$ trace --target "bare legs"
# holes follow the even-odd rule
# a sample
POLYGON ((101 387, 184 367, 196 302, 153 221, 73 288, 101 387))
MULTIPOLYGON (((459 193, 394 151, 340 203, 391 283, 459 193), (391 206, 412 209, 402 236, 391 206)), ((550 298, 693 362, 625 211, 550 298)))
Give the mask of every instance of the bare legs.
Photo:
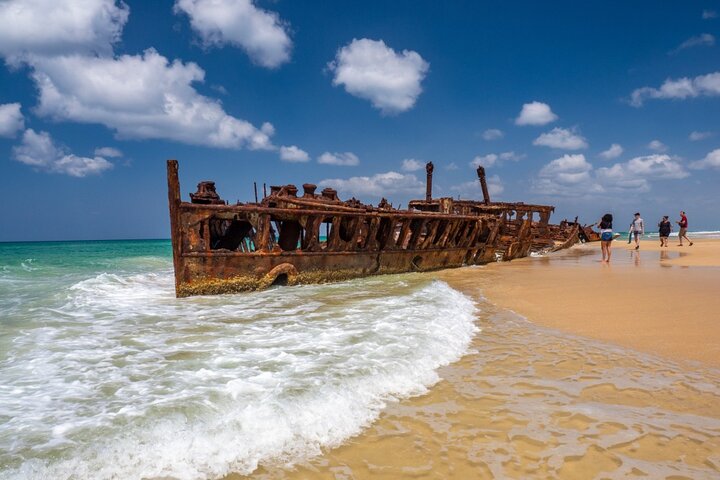
POLYGON ((610 262, 611 254, 611 242, 613 241, 601 241, 602 262, 604 263, 608 263, 610 262))
POLYGON ((685 228, 679 232, 679 245, 677 246, 683 246, 683 237, 688 242, 691 247, 693 244, 693 242, 687 237, 685 228))

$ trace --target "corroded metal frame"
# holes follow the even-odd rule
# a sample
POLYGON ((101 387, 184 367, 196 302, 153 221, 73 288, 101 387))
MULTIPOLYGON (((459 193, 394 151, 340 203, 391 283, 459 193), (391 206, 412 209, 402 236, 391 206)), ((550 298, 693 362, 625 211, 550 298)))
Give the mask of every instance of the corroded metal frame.
POLYGON ((192 295, 228 293, 262 289, 277 284, 320 283, 381 274, 424 271, 495 261, 495 248, 501 224, 496 215, 488 214, 458 214, 394 209, 381 201, 382 208, 365 205, 354 199, 340 203, 334 190, 325 188, 320 196, 314 193, 315 185, 304 184, 305 194, 299 198, 295 186, 271 187, 271 193, 260 202, 232 205, 223 204, 215 194, 213 182, 200 182, 198 193, 191 195, 194 203, 181 201, 177 161, 168 159, 167 167, 169 204, 176 294, 180 298, 192 295), (320 227, 324 224, 328 230, 327 240, 320 241, 320 227))

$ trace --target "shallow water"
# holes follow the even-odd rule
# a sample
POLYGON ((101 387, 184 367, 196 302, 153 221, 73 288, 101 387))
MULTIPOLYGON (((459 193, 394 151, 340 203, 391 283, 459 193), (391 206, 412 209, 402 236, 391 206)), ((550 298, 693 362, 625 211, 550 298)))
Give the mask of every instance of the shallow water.
MULTIPOLYGON (((681 365, 660 358, 542 328, 507 310, 501 310, 478 296, 478 325, 483 331, 473 341, 470 352, 458 362, 439 370, 442 379, 428 394, 389 406, 369 429, 340 448, 328 451, 325 455, 292 467, 267 467, 252 478, 413 478, 622 479, 629 478, 676 479, 720 479, 720 372, 709 367, 681 365)), ((478 279, 468 278, 462 290, 477 290, 478 279)))
POLYGON ((438 379, 436 369, 455 360, 464 352, 477 329, 473 322, 475 308, 469 299, 440 282, 417 276, 386 276, 331 285, 292 287, 242 295, 175 299, 167 243, 151 243, 98 242, 87 244, 4 246, 0 279, 0 308, 3 312, 0 351, 0 464, 3 478, 216 478, 229 472, 252 472, 259 462, 302 459, 318 453, 321 447, 337 445, 374 420, 388 401, 425 392, 438 379))

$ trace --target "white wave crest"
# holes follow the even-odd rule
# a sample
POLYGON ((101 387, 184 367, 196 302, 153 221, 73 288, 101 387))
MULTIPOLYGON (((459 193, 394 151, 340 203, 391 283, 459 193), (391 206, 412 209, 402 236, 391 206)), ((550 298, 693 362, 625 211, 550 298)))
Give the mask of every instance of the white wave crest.
POLYGON ((262 462, 292 462, 320 453, 320 448, 338 445, 374 420, 387 402, 421 393, 438 379, 435 369, 460 358, 475 332, 475 306, 468 298, 441 282, 397 276, 360 280, 333 285, 294 287, 242 295, 174 299, 171 272, 121 276, 106 273, 73 285, 64 306, 43 312, 47 318, 15 339, 12 351, 0 365, 0 418, 8 419, 0 433, 0 464, 7 465, 6 478, 146 478, 169 477, 183 479, 219 478, 231 472, 250 473, 262 462))

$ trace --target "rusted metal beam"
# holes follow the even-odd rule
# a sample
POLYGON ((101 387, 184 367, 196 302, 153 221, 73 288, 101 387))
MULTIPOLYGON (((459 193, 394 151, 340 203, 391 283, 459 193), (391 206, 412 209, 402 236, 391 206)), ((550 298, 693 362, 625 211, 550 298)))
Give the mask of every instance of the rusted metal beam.
POLYGON ((427 162, 426 165, 426 201, 431 201, 432 197, 432 178, 433 174, 434 166, 432 162, 427 162))
MULTIPOLYGON (((167 167, 168 197, 170 218, 171 239, 173 256, 173 264, 176 273, 182 266, 180 261, 181 251, 181 234, 179 218, 179 209, 181 202, 181 197, 178 172, 178 164, 177 160, 167 160, 167 167)), ((178 294, 179 288, 179 278, 177 274, 175 277, 175 284, 176 294, 178 294)))
POLYGON ((480 182, 483 195, 484 202, 486 205, 490 203, 490 197, 489 192, 486 181, 486 177, 485 170, 483 166, 477 166, 477 174, 480 182))

